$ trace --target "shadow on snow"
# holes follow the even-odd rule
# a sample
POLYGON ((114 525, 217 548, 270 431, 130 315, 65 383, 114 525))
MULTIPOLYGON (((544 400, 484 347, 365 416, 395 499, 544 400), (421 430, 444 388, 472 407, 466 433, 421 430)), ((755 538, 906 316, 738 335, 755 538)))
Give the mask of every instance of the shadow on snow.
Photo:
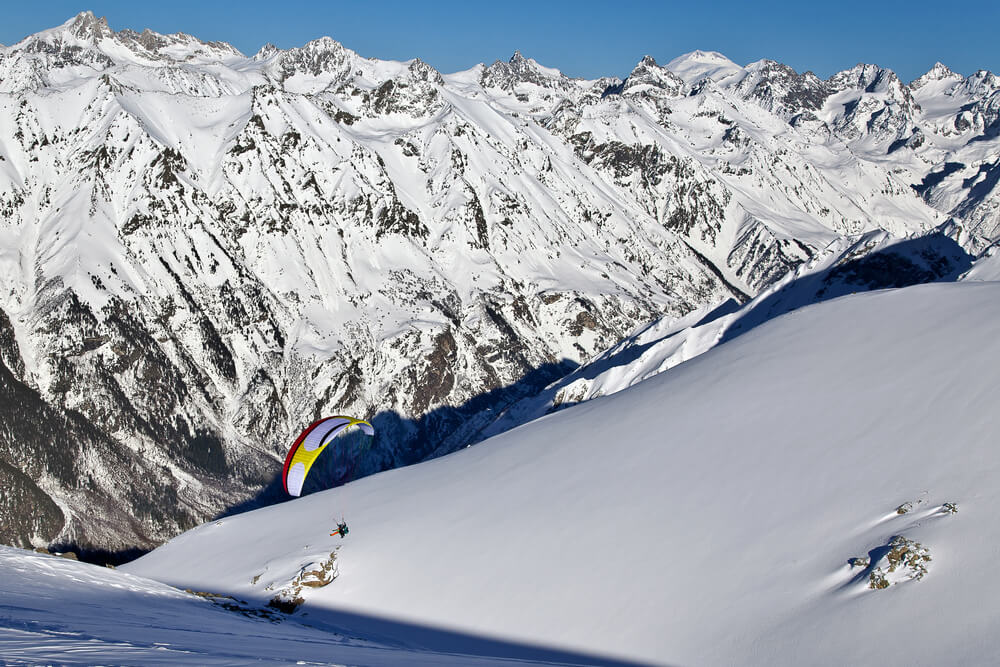
POLYGON ((975 258, 964 250, 956 241, 937 231, 932 234, 896 243, 885 248, 860 256, 846 257, 828 269, 800 277, 758 302, 724 333, 719 344, 737 337, 772 319, 797 309, 859 292, 906 287, 928 283, 953 281, 970 268, 975 258))
MULTIPOLYGON (((365 443, 368 437, 357 431, 343 435, 327 448, 317 461, 304 486, 303 495, 337 486, 371 474, 428 460, 457 450, 481 440, 480 434, 509 406, 523 398, 537 394, 559 379, 592 379, 613 368, 626 366, 640 358, 648 349, 662 341, 625 346, 618 352, 581 367, 568 360, 534 369, 517 382, 473 397, 460 406, 441 406, 415 419, 404 418, 394 411, 381 412, 369 420, 377 431, 374 444, 365 443)), ((934 282, 952 281, 970 268, 974 258, 952 239, 939 232, 900 242, 868 254, 845 257, 828 269, 802 276, 752 305, 724 331, 717 344, 725 343, 775 318, 797 309, 857 292, 903 287, 934 282)), ((215 519, 290 500, 281 484, 281 470, 277 469, 268 484, 253 498, 228 508, 215 519)), ((738 312, 741 305, 729 299, 705 315, 694 327, 699 327, 738 312)), ((512 421, 504 424, 504 431, 521 424, 512 421)), ((290 443, 296 434, 288 434, 290 443)))
MULTIPOLYGON (((440 406, 415 419, 406 418, 393 411, 384 411, 369 419, 377 432, 373 443, 356 429, 337 438, 320 456, 305 483, 303 495, 334 487, 382 471, 426 461, 481 441, 481 434, 510 404, 538 393, 561 378, 594 378, 612 368, 627 366, 660 340, 640 345, 626 345, 618 353, 604 357, 593 364, 581 367, 569 360, 547 364, 532 370, 516 382, 473 397, 460 406, 440 406)), ((717 345, 731 340, 772 319, 802 307, 857 292, 953 280, 970 268, 974 259, 952 239, 939 232, 896 244, 862 256, 845 258, 827 270, 800 277, 758 302, 725 330, 717 345)), ((213 520, 290 500, 282 486, 280 466, 276 468, 272 477, 256 495, 219 513, 213 520)), ((77 552, 83 561, 121 565, 146 553, 135 548, 122 551, 84 550, 73 544, 53 545, 54 550, 77 552)), ((695 328, 737 312, 741 306, 729 299, 697 322, 695 328)), ((521 424, 513 422, 504 424, 504 431, 521 424)), ((289 444, 297 434, 289 433, 289 444)))
POLYGON ((307 610, 308 618, 295 619, 313 627, 343 635, 358 637, 408 649, 493 658, 516 661, 526 661, 557 665, 605 665, 611 667, 638 667, 644 663, 612 658, 563 649, 557 649, 525 642, 516 642, 485 637, 473 634, 357 613, 316 608, 307 610))
MULTIPOLYGON (((868 254, 844 257, 832 267, 799 277, 768 296, 741 307, 733 298, 721 303, 690 328, 694 329, 731 315, 737 314, 730 325, 723 328, 716 346, 738 337, 775 318, 800 308, 854 293, 891 288, 899 288, 928 283, 953 281, 970 268, 975 258, 964 250, 957 242, 940 232, 902 241, 868 254)), ((638 337, 620 346, 618 351, 602 357, 567 376, 559 385, 563 386, 578 379, 591 380, 612 369, 625 367, 642 357, 648 350, 667 341, 671 336, 638 344, 638 337)), ((556 409, 571 407, 577 402, 569 401, 559 404, 556 409)), ((554 395, 560 387, 550 387, 549 392, 554 395)), ((671 335, 684 335, 686 329, 671 335)))
MULTIPOLYGON (((332 488, 375 473, 414 464, 453 452, 481 440, 479 435, 509 404, 540 391, 547 385, 573 371, 578 366, 568 359, 558 363, 550 363, 532 370, 515 383, 474 396, 459 406, 440 406, 417 418, 406 418, 393 410, 383 411, 367 419, 375 429, 374 439, 366 436, 357 428, 336 438, 323 452, 313 465, 303 487, 302 495, 332 488)), ((272 478, 253 498, 230 507, 218 515, 213 520, 292 500, 283 488, 281 467, 277 467, 272 478)), ((287 439, 290 445, 298 433, 290 434, 287 439)))

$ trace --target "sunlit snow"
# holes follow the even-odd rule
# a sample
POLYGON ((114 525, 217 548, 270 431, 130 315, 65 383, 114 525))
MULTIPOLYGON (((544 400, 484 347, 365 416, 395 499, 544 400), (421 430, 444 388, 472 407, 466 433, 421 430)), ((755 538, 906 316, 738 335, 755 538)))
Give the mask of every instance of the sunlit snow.
POLYGON ((850 296, 792 312, 633 388, 567 409, 447 457, 196 528, 123 569, 182 587, 209 589, 262 603, 335 548, 340 576, 324 588, 305 591, 303 610, 350 612, 486 636, 658 663, 691 664, 848 664, 855 663, 934 664, 982 661, 1000 649, 992 629, 1000 619, 990 572, 999 529, 991 511, 999 499, 992 399, 995 390, 999 286, 993 282, 926 286, 850 296), (899 535, 927 548, 926 576, 900 566, 887 589, 871 588, 873 572, 888 573, 890 544, 899 535), (326 536, 342 514, 353 527, 346 540, 326 536), (868 566, 848 564, 854 558, 873 558, 868 566))

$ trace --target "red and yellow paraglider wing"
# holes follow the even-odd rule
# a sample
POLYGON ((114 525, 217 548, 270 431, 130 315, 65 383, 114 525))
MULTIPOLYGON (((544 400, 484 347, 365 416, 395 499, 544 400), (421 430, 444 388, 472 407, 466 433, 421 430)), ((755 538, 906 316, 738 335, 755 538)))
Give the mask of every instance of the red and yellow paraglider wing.
POLYGON ((299 496, 310 468, 331 440, 342 431, 352 426, 360 426, 365 433, 372 435, 374 430, 368 422, 347 416, 334 416, 318 420, 303 431, 295 441, 286 458, 282 475, 282 480, 286 492, 293 496, 299 496))

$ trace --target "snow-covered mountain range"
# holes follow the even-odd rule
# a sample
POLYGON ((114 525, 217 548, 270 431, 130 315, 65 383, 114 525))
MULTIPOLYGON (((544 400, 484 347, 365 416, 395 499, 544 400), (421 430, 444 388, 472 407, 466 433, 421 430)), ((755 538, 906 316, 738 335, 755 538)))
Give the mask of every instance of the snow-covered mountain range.
POLYGON ((326 37, 287 51, 267 46, 253 56, 190 36, 114 30, 87 12, 0 51, 0 455, 0 542, 22 545, 64 544, 112 550, 149 547, 239 503, 268 503, 289 439, 318 415, 339 412, 369 417, 380 435, 359 470, 325 470, 327 479, 342 480, 451 452, 560 403, 582 400, 602 390, 568 375, 646 325, 680 331, 723 302, 761 301, 794 276, 827 270, 827 294, 951 278, 971 270, 990 273, 992 245, 1000 235, 1000 82, 988 71, 963 78, 940 65, 910 84, 875 65, 861 65, 825 80, 767 60, 741 67, 717 53, 693 52, 662 66, 645 57, 625 79, 577 80, 516 53, 509 61, 444 75, 419 60, 400 63, 364 58, 326 37), (865 256, 902 243, 906 252, 881 253, 865 256))
MULTIPOLYGON (((957 282, 850 294, 773 318, 673 369, 606 396, 562 410, 452 454, 197 527, 116 570, 0 547, 0 660, 16 664, 236 664, 254 662, 379 665, 527 663, 707 665, 990 664, 1000 649, 1000 584, 993 575, 1000 532, 996 417, 992 405, 1000 363, 1000 283, 957 282), (330 533, 342 513, 352 528, 345 540, 330 533)), ((671 354, 663 347, 648 349, 648 361, 671 354)))

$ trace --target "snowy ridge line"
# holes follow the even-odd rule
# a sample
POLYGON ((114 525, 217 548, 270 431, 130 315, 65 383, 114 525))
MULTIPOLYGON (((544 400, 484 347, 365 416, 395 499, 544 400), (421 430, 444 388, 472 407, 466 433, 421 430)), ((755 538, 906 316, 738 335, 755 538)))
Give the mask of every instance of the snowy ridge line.
POLYGON ((856 292, 930 281, 991 279, 992 263, 986 255, 976 264, 954 239, 961 231, 950 222, 931 236, 916 234, 901 240, 881 231, 838 239, 742 305, 730 300, 697 310, 678 320, 665 318, 647 325, 545 389, 540 395, 524 399, 510 408, 481 434, 489 437, 558 409, 617 392, 672 368, 787 312, 825 300, 856 292))

